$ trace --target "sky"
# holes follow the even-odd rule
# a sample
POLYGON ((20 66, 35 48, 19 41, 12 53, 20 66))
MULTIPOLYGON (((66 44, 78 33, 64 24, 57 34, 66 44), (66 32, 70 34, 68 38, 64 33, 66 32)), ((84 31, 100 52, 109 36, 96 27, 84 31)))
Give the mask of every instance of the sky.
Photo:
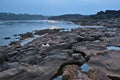
POLYGON ((120 0, 0 0, 0 12, 5 12, 22 13, 38 14, 47 15, 54 15, 71 14, 81 14, 88 15, 97 13, 98 11, 113 10, 120 10, 120 0))

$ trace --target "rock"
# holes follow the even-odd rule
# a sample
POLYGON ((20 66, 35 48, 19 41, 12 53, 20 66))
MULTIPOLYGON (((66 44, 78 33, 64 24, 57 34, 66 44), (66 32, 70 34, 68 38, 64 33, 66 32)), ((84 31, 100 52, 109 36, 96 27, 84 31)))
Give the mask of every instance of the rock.
POLYGON ((45 60, 46 61, 59 59, 61 60, 64 59, 62 60, 66 59, 66 56, 58 55, 54 55, 50 56, 45 57, 44 61, 45 60))
POLYGON ((77 65, 67 65, 69 66, 65 66, 63 70, 63 75, 62 80, 76 80, 78 78, 77 74, 78 76, 77 70, 78 72, 79 68, 77 65))
POLYGON ((18 42, 11 42, 8 47, 9 48, 9 52, 11 52, 14 51, 12 52, 19 51, 22 47, 22 45, 18 42))
MULTIPOLYGON (((18 70, 17 68, 12 68, 13 69, 5 70, 6 71, 0 72, 0 80, 8 80, 7 78, 14 76, 14 75, 20 74, 22 72, 22 70, 18 70)), ((9 79, 9 80, 11 80, 9 79)))
POLYGON ((19 64, 18 62, 9 63, 11 62, 4 62, 4 63, 0 65, 0 72, 4 71, 9 69, 16 68, 20 65, 19 64))
POLYGON ((78 74, 78 79, 75 80, 93 80, 91 79, 90 79, 88 75, 84 73, 80 72, 78 74))
POLYGON ((95 67, 99 68, 104 71, 107 76, 115 76, 120 78, 120 71, 119 73, 120 68, 119 63, 120 65, 120 57, 119 59, 120 54, 119 53, 120 51, 107 51, 106 53, 102 55, 102 54, 97 56, 91 57, 88 63, 91 67, 95 67))
POLYGON ((89 75, 92 80, 112 80, 104 73, 105 72, 100 69, 95 68, 91 70, 90 71, 89 75))
POLYGON ((80 72, 79 67, 80 66, 74 65, 68 65, 64 67, 63 71, 63 75, 62 80, 92 80, 85 74, 80 72))
POLYGON ((4 62, 5 61, 7 61, 8 57, 7 53, 8 51, 7 52, 8 48, 7 46, 1 46, 0 49, 0 64, 4 62))
POLYGON ((7 50, 9 55, 12 55, 18 53, 19 50, 21 50, 21 46, 22 47, 20 43, 15 43, 13 44, 12 44, 8 46, 8 50, 7 50))
POLYGON ((20 43, 17 41, 11 41, 9 45, 14 45, 20 43))
POLYGON ((53 34, 61 31, 61 30, 65 30, 62 28, 58 29, 50 29, 38 30, 35 31, 35 34, 39 35, 43 35, 47 33, 49 34, 53 34))
POLYGON ((42 47, 47 47, 51 46, 47 43, 48 44, 42 44, 42 47))
POLYGON ((80 42, 81 41, 90 41, 99 40, 99 38, 105 36, 105 30, 107 29, 102 28, 96 29, 98 28, 78 28, 76 29, 72 29, 72 31, 80 35, 81 37, 82 38, 78 38, 76 39, 80 42), (98 32, 98 30, 99 30, 99 31, 98 32))
POLYGON ((19 62, 14 62, 10 63, 5 63, 5 65, 9 68, 7 69, 15 68, 19 67, 19 62))
POLYGON ((74 60, 83 60, 84 62, 84 59, 82 55, 78 53, 73 53, 75 54, 72 54, 74 60))
MULTIPOLYGON (((45 35, 38 38, 27 44, 23 46, 20 45, 20 43, 16 42, 8 46, 0 47, 0 61, 2 69, 0 74, 2 75, 0 79, 3 80, 40 80, 38 79, 45 80, 49 80, 54 76, 55 76, 61 67, 64 68, 63 71, 64 77, 63 79, 82 80, 89 80, 94 79, 92 80, 98 79, 99 80, 103 78, 99 78, 102 76, 107 80, 108 79, 108 75, 111 79, 115 77, 119 78, 120 76, 119 69, 120 71, 119 62, 119 51, 108 50, 107 47, 110 46, 114 45, 115 46, 119 46, 119 38, 120 32, 119 34, 119 29, 117 30, 102 28, 87 28, 83 29, 79 28, 78 29, 74 29, 71 31, 62 31, 62 32, 54 30, 51 31, 46 34, 47 31, 49 31, 49 30, 45 30, 45 35), (88 73, 83 72, 79 70, 79 67, 85 62, 90 65, 90 67, 94 68, 98 68, 101 70, 95 70, 92 72, 90 72, 90 76, 88 76, 88 73), (15 69, 15 73, 13 72, 12 76, 10 72, 14 71, 15 69), (8 76, 3 75, 2 73, 8 74, 8 76), (115 34, 111 35, 112 31, 113 33, 115 30, 115 34), (98 41, 95 40, 100 40, 98 41)), ((43 33, 44 35, 44 30, 43 33)))
POLYGON ((19 35, 18 34, 14 34, 15 37, 19 35))
POLYGON ((44 66, 40 66, 42 67, 35 65, 37 66, 32 66, 28 64, 23 63, 19 64, 20 65, 16 68, 9 69, 1 72, 0 73, 0 80, 40 80, 38 79, 45 80, 49 80, 51 77, 51 75, 52 77, 55 71, 56 70, 53 70, 57 68, 55 67, 54 69, 54 65, 53 67, 54 64, 50 65, 49 66, 49 67, 42 65, 44 66), (53 68, 51 68, 52 66, 53 68))
POLYGON ((3 39, 7 40, 11 38, 10 37, 6 37, 3 39))
POLYGON ((29 55, 22 57, 20 60, 20 62, 22 62, 34 65, 35 64, 37 64, 37 60, 35 56, 33 55, 29 55))
POLYGON ((104 54, 106 50, 106 43, 99 42, 95 43, 97 42, 83 42, 81 43, 77 43, 72 46, 73 51, 81 53, 81 55, 85 56, 83 57, 88 56, 96 56, 97 55, 104 54))
POLYGON ((117 37, 113 37, 107 38, 106 37, 105 42, 107 42, 109 46, 120 46, 120 37, 118 35, 117 37))
POLYGON ((8 56, 12 56, 17 55, 18 51, 15 51, 8 53, 8 56))
POLYGON ((30 32, 28 32, 24 34, 20 34, 18 35, 22 38, 20 39, 23 40, 25 39, 34 37, 34 34, 30 32))
POLYGON ((43 79, 43 76, 42 78, 43 74, 46 75, 42 72, 44 72, 44 68, 36 66, 32 66, 28 65, 29 66, 25 65, 21 64, 23 65, 20 65, 19 67, 6 70, 2 72, 0 72, 0 80, 36 80, 40 79, 45 80, 47 79, 48 80, 47 76, 45 79, 45 75, 43 79))

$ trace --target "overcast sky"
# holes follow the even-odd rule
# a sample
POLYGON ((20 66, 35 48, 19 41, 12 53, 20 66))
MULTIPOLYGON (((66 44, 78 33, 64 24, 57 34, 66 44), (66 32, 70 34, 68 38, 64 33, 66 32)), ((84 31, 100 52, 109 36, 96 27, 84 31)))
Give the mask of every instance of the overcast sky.
POLYGON ((0 0, 0 12, 7 12, 22 13, 40 14, 45 15, 54 15, 69 14, 93 14, 97 12, 103 10, 101 11, 108 10, 119 10, 120 8, 120 0, 0 0))

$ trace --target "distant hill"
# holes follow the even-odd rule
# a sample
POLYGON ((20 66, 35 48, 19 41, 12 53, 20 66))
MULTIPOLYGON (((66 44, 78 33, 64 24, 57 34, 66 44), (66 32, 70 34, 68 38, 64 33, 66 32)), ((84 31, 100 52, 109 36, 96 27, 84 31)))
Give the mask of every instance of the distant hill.
POLYGON ((47 16, 37 15, 24 14, 20 14, 8 13, 0 13, 0 20, 41 20, 49 18, 47 16))
POLYGON ((69 14, 57 16, 53 16, 47 19, 52 20, 58 20, 71 21, 76 24, 84 25, 87 26, 85 25, 92 26, 97 26, 95 25, 99 26, 114 27, 119 27, 120 29, 120 10, 105 10, 107 11, 102 11, 98 12, 95 14, 91 15, 87 15, 73 14, 69 14))
POLYGON ((116 18, 120 18, 120 10, 108 10, 104 11, 97 12, 97 14, 93 15, 88 16, 94 19, 107 19, 116 18))
POLYGON ((53 16, 47 19, 52 20, 60 20, 71 21, 85 19, 107 19, 116 18, 120 18, 120 10, 105 10, 107 11, 101 11, 96 13, 98 14, 89 15, 85 16, 87 15, 73 14, 68 14, 57 16, 53 16))
POLYGON ((53 16, 47 19, 51 20, 62 20, 69 21, 79 19, 83 18, 83 15, 77 14, 67 14, 58 16, 53 16))

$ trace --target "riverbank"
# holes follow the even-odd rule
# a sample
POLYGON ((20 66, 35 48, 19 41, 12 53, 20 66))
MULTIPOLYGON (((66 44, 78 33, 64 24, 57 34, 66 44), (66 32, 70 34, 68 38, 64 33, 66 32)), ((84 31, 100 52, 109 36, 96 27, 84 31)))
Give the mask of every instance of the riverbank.
POLYGON ((64 80, 64 79, 73 80, 83 80, 83 78, 87 80, 104 80, 102 79, 108 80, 112 79, 113 80, 120 79, 120 69, 119 65, 120 60, 119 55, 120 57, 120 50, 118 49, 120 46, 120 29, 118 28, 107 28, 103 27, 105 28, 75 28, 70 31, 63 31, 65 30, 59 31, 60 30, 55 31, 53 30, 49 33, 43 33, 43 36, 42 36, 23 46, 22 45, 18 43, 12 44, 8 46, 1 46, 0 49, 0 80, 48 80, 52 79, 52 80, 56 79, 57 80, 56 77, 62 75, 64 80), (89 70, 85 71, 82 70, 81 66, 85 64, 89 64, 87 65, 91 68, 89 70), (70 73, 69 69, 71 70, 73 69, 73 71, 70 75, 74 74, 75 75, 74 79, 73 78, 69 77, 69 72, 70 73), (111 47, 114 47, 112 50, 111 47), (114 48, 118 47, 115 50, 114 48), (73 68, 72 69, 71 66, 72 65, 73 68), (75 79, 75 78, 79 78, 77 79, 75 79))

